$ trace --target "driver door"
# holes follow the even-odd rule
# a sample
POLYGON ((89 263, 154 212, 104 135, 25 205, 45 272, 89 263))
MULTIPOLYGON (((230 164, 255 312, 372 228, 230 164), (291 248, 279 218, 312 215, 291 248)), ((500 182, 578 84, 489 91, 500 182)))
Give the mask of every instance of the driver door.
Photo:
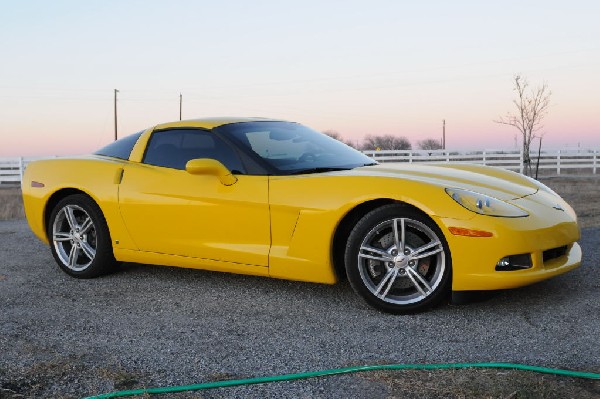
POLYGON ((270 243, 268 192, 268 176, 243 176, 243 167, 233 150, 213 133, 199 129, 172 129, 152 133, 143 162, 139 164, 132 163, 125 167, 119 195, 121 214, 134 241, 141 251, 238 263, 250 265, 267 266, 270 243), (229 186, 224 185, 215 175, 192 175, 184 170, 186 161, 197 158, 216 158, 235 173, 237 182, 229 186))

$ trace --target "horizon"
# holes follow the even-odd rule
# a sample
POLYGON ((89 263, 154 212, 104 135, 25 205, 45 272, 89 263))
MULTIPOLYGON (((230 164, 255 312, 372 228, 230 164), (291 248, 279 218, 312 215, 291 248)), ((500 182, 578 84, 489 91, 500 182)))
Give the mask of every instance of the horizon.
POLYGON ((50 3, 2 3, 0 9, 5 20, 0 30, 0 50, 4 60, 0 77, 0 117, 0 157, 69 155, 89 153, 111 142, 114 136, 114 89, 119 90, 117 101, 119 138, 161 123, 179 119, 179 94, 183 97, 182 119, 224 115, 269 117, 299 122, 320 131, 334 130, 353 143, 367 135, 404 135, 414 147, 423 139, 442 139, 442 120, 446 120, 446 147, 450 150, 515 149, 517 129, 492 122, 513 109, 513 75, 522 74, 534 88, 546 82, 552 93, 550 110, 544 122, 543 148, 600 147, 600 77, 597 71, 600 67, 600 28, 595 20, 600 13, 600 4, 592 1, 573 1, 567 6, 558 1, 506 2, 500 4, 434 1, 416 4, 379 0, 366 5, 359 1, 306 1, 299 5, 266 0, 253 2, 227 1, 221 3, 184 1, 169 5, 156 1, 109 1, 91 4, 64 0, 50 3))

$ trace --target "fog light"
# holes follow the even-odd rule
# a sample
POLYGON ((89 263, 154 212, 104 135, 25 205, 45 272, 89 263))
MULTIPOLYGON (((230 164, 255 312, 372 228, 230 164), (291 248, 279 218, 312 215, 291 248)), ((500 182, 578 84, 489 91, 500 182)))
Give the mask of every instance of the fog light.
POLYGON ((532 267, 531 254, 520 254, 518 255, 513 255, 501 258, 497 263, 495 269, 497 271, 510 271, 527 269, 532 267))

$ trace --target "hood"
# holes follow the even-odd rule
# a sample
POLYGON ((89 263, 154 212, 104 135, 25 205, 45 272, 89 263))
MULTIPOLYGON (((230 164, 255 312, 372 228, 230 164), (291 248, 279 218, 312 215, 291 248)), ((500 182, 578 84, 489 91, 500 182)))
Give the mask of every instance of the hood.
POLYGON ((536 193, 539 188, 534 181, 520 174, 499 168, 468 164, 429 163, 425 164, 405 163, 390 163, 356 168, 347 173, 355 175, 364 175, 385 177, 405 179, 427 183, 446 188, 458 188, 470 190, 491 196, 501 200, 511 200, 521 198, 536 193))

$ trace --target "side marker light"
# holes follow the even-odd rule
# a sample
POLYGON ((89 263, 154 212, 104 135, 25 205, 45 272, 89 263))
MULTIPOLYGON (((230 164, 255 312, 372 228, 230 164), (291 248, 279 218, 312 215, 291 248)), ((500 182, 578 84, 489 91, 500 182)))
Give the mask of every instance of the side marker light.
POLYGON ((470 229, 457 227, 449 227, 448 229, 453 235, 457 235, 471 237, 493 237, 493 233, 492 232, 477 230, 470 229))

